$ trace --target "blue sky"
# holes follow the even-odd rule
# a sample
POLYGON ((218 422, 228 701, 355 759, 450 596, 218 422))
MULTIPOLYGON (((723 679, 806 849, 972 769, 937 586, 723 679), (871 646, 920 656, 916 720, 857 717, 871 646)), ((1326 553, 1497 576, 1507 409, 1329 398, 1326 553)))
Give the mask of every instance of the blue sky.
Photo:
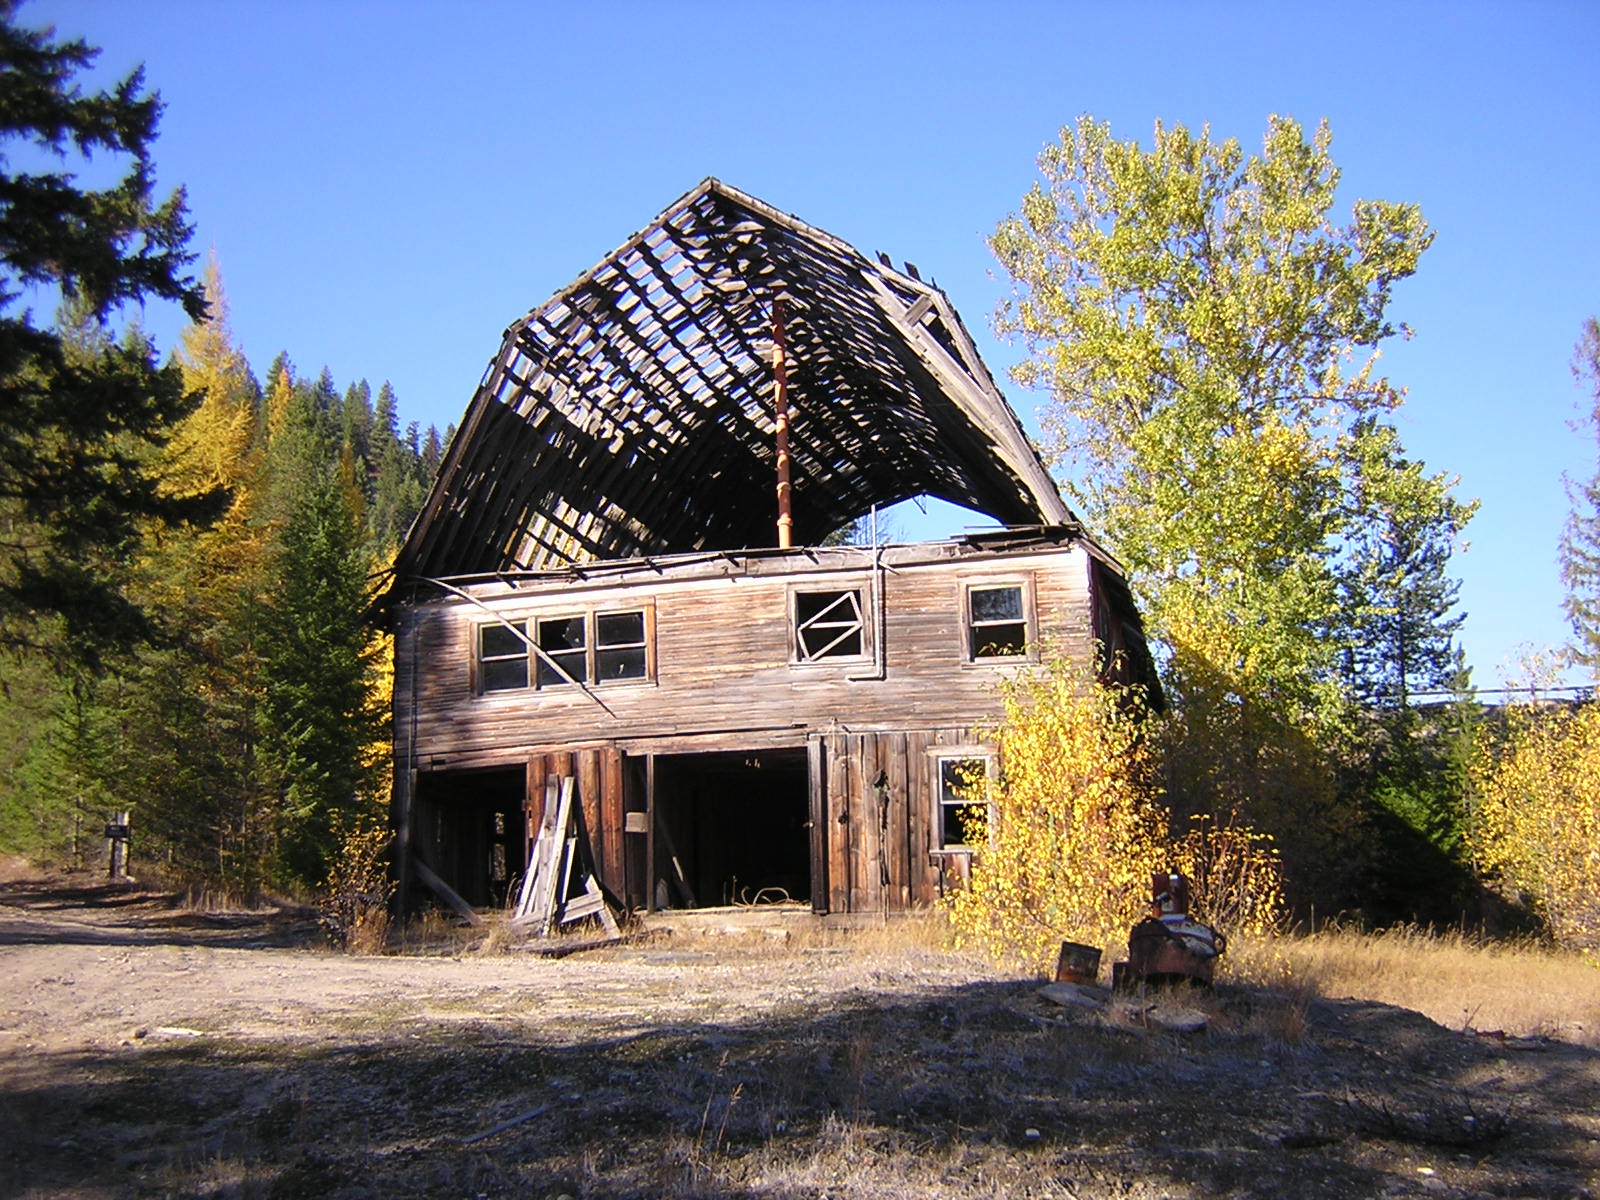
MULTIPOLYGON (((1084 111, 1110 122, 1118 137, 1147 139, 1157 118, 1258 145, 1269 113, 1331 122, 1345 208, 1358 197, 1417 202, 1439 235, 1414 278, 1398 287, 1391 312, 1417 335, 1385 353, 1384 368, 1410 395, 1398 421, 1410 453, 1461 477, 1460 494, 1483 500, 1457 564, 1468 621, 1463 638, 1480 686, 1494 686, 1518 647, 1564 640, 1554 548, 1567 507, 1560 476, 1593 472, 1596 449, 1568 427, 1581 399, 1568 368, 1583 319, 1600 311, 1600 5, 1586 3, 1260 5, 1016 3, 619 4, 29 0, 19 19, 101 45, 100 78, 143 64, 167 105, 156 156, 161 184, 187 186, 200 249, 217 248, 239 341, 258 372, 282 349, 303 373, 393 383, 404 418, 443 426, 458 419, 507 325, 592 264, 703 177, 714 174, 857 245, 915 263, 949 292, 998 376, 1019 353, 988 334, 988 315, 1005 292, 983 239, 1029 187, 1040 147, 1084 111)), ((968 522, 950 512, 906 522, 912 536, 939 536, 968 522)), ((180 315, 151 310, 145 324, 170 348, 180 315)), ((1042 397, 1009 385, 1010 400, 1031 428, 1042 397)))

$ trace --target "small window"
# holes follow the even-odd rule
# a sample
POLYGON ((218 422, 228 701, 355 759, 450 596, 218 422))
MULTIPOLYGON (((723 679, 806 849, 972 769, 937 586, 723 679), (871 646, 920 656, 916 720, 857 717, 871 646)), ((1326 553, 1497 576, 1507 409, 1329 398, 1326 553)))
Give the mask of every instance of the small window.
POLYGON ((583 616, 538 619, 537 624, 537 644, 540 651, 537 672, 537 686, 541 688, 588 681, 586 623, 583 616))
POLYGON ((648 670, 647 645, 644 613, 640 611, 599 614, 596 618, 596 682, 646 678, 648 670))
POLYGON ((807 663, 831 659, 860 658, 865 654, 865 635, 860 589, 794 593, 795 660, 807 663))
POLYGON ((528 651, 525 622, 487 624, 479 627, 479 653, 481 690, 486 692, 526 688, 528 684, 528 651))
POLYGON ((993 757, 985 755, 967 753, 937 757, 935 761, 935 850, 969 850, 972 846, 971 838, 980 824, 988 821, 991 811, 988 795, 993 757))
POLYGON ((967 591, 968 654, 972 660, 1018 656, 1026 653, 1028 644, 1028 624, 1024 588, 1019 583, 995 586, 972 586, 967 591))

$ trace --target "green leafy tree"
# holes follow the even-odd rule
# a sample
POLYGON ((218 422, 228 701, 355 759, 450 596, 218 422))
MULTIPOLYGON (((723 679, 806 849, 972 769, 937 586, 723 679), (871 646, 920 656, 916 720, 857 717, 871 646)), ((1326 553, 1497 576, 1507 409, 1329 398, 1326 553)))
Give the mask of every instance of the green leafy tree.
MULTIPOLYGON (((1580 485, 1566 479, 1570 510, 1559 544, 1559 562, 1566 593, 1563 604, 1573 632, 1570 653, 1572 661, 1593 673, 1600 671, 1600 468, 1593 477, 1580 485)), ((1600 320, 1589 317, 1575 351, 1573 369, 1576 381, 1589 392, 1589 409, 1579 426, 1600 441, 1600 320)))
POLYGON ((91 355, 70 354, 59 329, 36 327, 24 302, 34 297, 60 297, 88 324, 105 325, 125 304, 173 300, 197 318, 204 311, 201 290, 185 272, 192 259, 182 190, 156 201, 150 153, 161 105, 137 71, 109 90, 85 93, 74 81, 97 54, 82 41, 56 42, 50 32, 21 28, 12 0, 0 0, 0 230, 0 515, 7 533, 0 541, 0 644, 14 648, 40 645, 57 622, 65 635, 56 644, 85 660, 148 633, 147 615, 127 596, 122 568, 144 522, 170 524, 213 517, 222 501, 216 494, 173 496, 160 485, 153 451, 191 407, 176 369, 159 367, 148 341, 139 337, 101 343, 91 355), (92 158, 126 162, 122 178, 103 189, 83 188, 66 166, 92 158), (29 169, 38 162, 57 169, 29 169))
MULTIPOLYGON (((1236 141, 1157 124, 1150 149, 1114 139, 1108 125, 1084 116, 1040 156, 1041 178, 990 241, 1014 283, 1014 297, 997 312, 997 328, 1023 338, 1031 355, 1014 373, 1021 382, 1049 389, 1046 450, 1127 566, 1164 656, 1166 683, 1175 703, 1168 787, 1183 805, 1223 814, 1244 807, 1279 839, 1297 892, 1330 879, 1329 862, 1348 860, 1353 814, 1335 801, 1350 714, 1337 636, 1364 549, 1382 542, 1380 497, 1399 493, 1412 471, 1387 420, 1403 393, 1376 370, 1381 343, 1407 332, 1386 315, 1394 284, 1412 274, 1433 235, 1415 205, 1359 200, 1342 226, 1332 216, 1339 179, 1325 123, 1308 137, 1295 120, 1272 117, 1259 153, 1247 156, 1236 141)), ((1407 517, 1428 529, 1449 528, 1465 507, 1449 507, 1447 483, 1416 470, 1407 517)), ((1390 601, 1372 595, 1361 600, 1369 614, 1390 601)))

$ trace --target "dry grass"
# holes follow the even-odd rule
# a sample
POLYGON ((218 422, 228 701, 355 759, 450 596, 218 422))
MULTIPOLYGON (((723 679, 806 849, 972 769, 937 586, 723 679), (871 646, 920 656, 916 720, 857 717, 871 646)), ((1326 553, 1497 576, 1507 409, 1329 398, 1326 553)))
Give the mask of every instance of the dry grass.
POLYGON ((1331 927, 1315 934, 1236 940, 1226 960, 1230 977, 1282 991, 1309 987, 1325 997, 1362 999, 1412 1009, 1453 1030, 1499 1031, 1518 1037, 1557 1037, 1580 1044, 1600 1045, 1600 969, 1576 956, 1524 942, 1482 942, 1456 933, 1438 934, 1404 927, 1375 934, 1331 927))

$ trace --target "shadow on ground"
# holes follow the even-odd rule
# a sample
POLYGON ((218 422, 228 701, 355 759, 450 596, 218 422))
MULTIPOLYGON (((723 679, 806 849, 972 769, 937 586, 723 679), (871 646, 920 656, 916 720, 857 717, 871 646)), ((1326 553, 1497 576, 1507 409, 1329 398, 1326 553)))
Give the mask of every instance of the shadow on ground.
POLYGON ((179 1043, 132 1042, 115 1051, 31 1057, 6 1067, 0 1099, 0 1200, 47 1196, 478 1197, 690 1197, 953 1196, 1178 1197, 1583 1196, 1600 1173, 1600 1153, 1576 1119, 1600 1105, 1596 1052, 1563 1044, 1518 1054, 1445 1030, 1414 1013, 1370 1003, 1319 1001, 1291 1012, 1282 996, 1229 987, 1207 1000, 1211 1031, 1183 1037, 1140 1025, 1138 1006, 1121 1019, 1067 1016, 1020 983, 993 983, 891 996, 862 993, 778 1009, 760 1020, 668 1025, 627 1036, 587 1037, 536 1012, 337 1033, 297 1045, 199 1037, 179 1043))

